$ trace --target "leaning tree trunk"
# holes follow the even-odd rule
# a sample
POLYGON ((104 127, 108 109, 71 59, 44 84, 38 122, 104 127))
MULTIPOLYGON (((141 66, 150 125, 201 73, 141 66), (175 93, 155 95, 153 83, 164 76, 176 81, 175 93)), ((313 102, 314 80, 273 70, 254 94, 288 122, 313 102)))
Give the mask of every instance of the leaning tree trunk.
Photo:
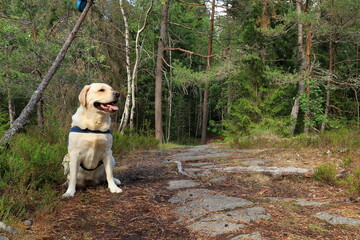
MULTIPOLYGON (((298 26, 297 36, 298 44, 297 42, 298 51, 298 55, 300 62, 300 78, 298 84, 299 84, 297 96, 294 103, 291 114, 290 131, 290 136, 294 136, 295 133, 295 129, 297 124, 300 107, 300 99, 301 95, 305 92, 305 72, 307 67, 303 44, 303 23, 301 23, 299 19, 298 26)), ((296 11, 298 15, 299 16, 300 16, 302 11, 301 8, 301 1, 296 1, 296 11)))
POLYGON ((163 61, 165 49, 165 43, 167 36, 168 14, 169 8, 169 4, 170 0, 166 0, 163 5, 162 10, 162 17, 160 31, 160 37, 158 43, 157 57, 155 73, 156 78, 155 85, 155 138, 159 140, 161 144, 163 140, 162 117, 162 75, 163 61))
POLYGON ((92 1, 90 0, 82 13, 79 18, 64 44, 63 45, 55 60, 47 73, 44 77, 32 96, 28 103, 21 113, 19 117, 14 121, 13 125, 5 134, 1 139, 0 142, 2 145, 8 141, 21 130, 28 121, 30 115, 37 105, 50 81, 55 74, 65 56, 68 49, 75 38, 76 34, 85 18, 92 5, 92 1))
MULTIPOLYGON (((202 122, 201 144, 206 144, 207 131, 208 119, 208 112, 209 92, 209 81, 206 81, 205 85, 204 96, 202 122)), ((212 53, 213 37, 214 28, 215 4, 215 0, 212 0, 212 8, 210 26, 209 36, 208 49, 208 54, 207 59, 206 70, 209 71, 211 70, 211 57, 212 53)))

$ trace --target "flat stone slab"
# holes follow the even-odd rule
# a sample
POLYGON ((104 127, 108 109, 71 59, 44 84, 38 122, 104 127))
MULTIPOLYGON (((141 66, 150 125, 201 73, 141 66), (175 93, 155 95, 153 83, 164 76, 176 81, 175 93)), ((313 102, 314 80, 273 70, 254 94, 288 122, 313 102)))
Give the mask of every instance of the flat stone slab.
POLYGON ((209 180, 210 183, 214 183, 221 182, 226 180, 226 177, 217 177, 209 180))
POLYGON ((251 240, 249 239, 254 240, 262 240, 262 238, 260 232, 254 232, 250 234, 243 234, 235 237, 230 240, 251 240))
POLYGON ((255 166, 262 165, 268 162, 269 161, 259 160, 243 160, 245 161, 241 161, 241 164, 249 166, 255 166))
POLYGON ((253 207, 244 209, 240 209, 222 213, 218 213, 212 214, 201 219, 189 226, 190 229, 199 233, 205 235, 213 237, 222 234, 226 233, 245 227, 243 223, 247 223, 255 221, 259 221, 263 219, 267 219, 271 217, 269 213, 268 215, 263 207, 255 206, 257 207, 253 207))
POLYGON ((179 161, 195 161, 212 159, 221 158, 225 157, 230 156, 231 153, 225 152, 215 151, 213 152, 206 152, 190 153, 183 155, 178 154, 173 155, 173 159, 179 161))
POLYGON ((353 226, 360 226, 360 220, 352 218, 340 216, 324 212, 320 212, 315 215, 316 217, 329 223, 335 225, 340 225, 338 224, 353 226))
POLYGON ((306 168, 286 167, 278 167, 258 166, 253 166, 247 167, 235 166, 233 167, 215 168, 212 170, 227 172, 233 172, 254 173, 259 173, 277 175, 303 175, 308 174, 312 172, 312 169, 306 168))
POLYGON ((200 184, 191 180, 173 180, 168 182, 169 186, 168 189, 172 190, 176 189, 189 188, 199 186, 200 184))
POLYGON ((237 208, 252 205, 252 202, 242 198, 231 197, 224 194, 218 193, 214 191, 205 189, 189 189, 180 192, 169 200, 170 203, 182 204, 182 206, 178 207, 176 211, 179 216, 180 221, 187 219, 194 220, 200 218, 205 215, 212 212, 231 210, 237 208))
POLYGON ((326 205, 330 204, 327 202, 311 201, 300 199, 296 201, 295 200, 295 204, 301 206, 318 206, 326 205))
POLYGON ((211 162, 197 162, 195 163, 189 163, 187 164, 193 167, 199 167, 208 166, 212 166, 215 164, 211 162))

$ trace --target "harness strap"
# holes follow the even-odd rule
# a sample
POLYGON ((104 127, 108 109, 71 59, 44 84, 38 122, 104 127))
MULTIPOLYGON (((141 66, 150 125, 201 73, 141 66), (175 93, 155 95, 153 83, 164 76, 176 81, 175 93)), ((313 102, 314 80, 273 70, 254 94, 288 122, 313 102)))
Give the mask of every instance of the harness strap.
MULTIPOLYGON (((76 126, 75 126, 70 129, 69 134, 72 132, 82 133, 86 133, 103 134, 112 134, 111 130, 110 129, 104 132, 99 130, 81 129, 80 127, 76 126)), ((89 169, 84 166, 83 163, 80 163, 80 167, 85 170, 88 171, 93 171, 95 170, 103 164, 103 161, 99 161, 98 165, 93 169, 89 169)))
POLYGON ((81 129, 80 127, 76 126, 75 126, 70 129, 69 133, 71 132, 86 133, 104 134, 112 134, 111 130, 110 129, 104 132, 99 130, 92 130, 85 128, 87 129, 81 129))
POLYGON ((103 161, 99 161, 98 165, 93 169, 89 169, 85 167, 84 167, 83 163, 80 163, 80 167, 85 170, 88 171, 94 171, 95 170, 103 164, 103 161))

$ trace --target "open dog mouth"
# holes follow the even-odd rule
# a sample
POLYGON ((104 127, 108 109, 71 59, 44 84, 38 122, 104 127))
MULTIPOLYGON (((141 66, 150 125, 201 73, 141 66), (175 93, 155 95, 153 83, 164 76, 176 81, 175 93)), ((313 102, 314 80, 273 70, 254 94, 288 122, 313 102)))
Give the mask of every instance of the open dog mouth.
POLYGON ((116 106, 114 105, 118 102, 117 101, 113 101, 115 102, 105 103, 95 102, 94 105, 94 107, 102 111, 107 112, 113 113, 114 112, 120 109, 116 106))

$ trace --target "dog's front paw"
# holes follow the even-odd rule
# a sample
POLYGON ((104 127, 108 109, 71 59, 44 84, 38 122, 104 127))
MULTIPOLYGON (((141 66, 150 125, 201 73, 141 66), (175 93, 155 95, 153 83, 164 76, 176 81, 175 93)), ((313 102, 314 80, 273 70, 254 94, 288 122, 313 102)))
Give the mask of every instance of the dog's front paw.
POLYGON ((69 191, 65 192, 62 196, 63 198, 70 197, 74 197, 75 193, 75 191, 69 191))
POLYGON ((110 187, 109 185, 109 188, 112 194, 113 193, 119 193, 123 192, 122 189, 121 189, 115 185, 116 186, 112 186, 110 187))

